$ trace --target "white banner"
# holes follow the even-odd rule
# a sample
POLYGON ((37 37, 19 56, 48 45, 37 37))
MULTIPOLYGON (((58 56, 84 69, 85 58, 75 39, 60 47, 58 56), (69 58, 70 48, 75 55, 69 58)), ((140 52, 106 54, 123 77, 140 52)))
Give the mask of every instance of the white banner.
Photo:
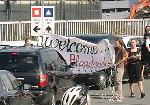
POLYGON ((97 44, 95 44, 88 42, 85 41, 74 37, 66 37, 59 35, 47 35, 43 34, 45 35, 39 36, 39 40, 38 45, 41 46, 53 47, 54 48, 59 52, 62 54, 62 55, 66 60, 69 65, 71 61, 72 62, 76 62, 76 64, 75 68, 72 69, 74 75, 75 74, 79 74, 79 73, 83 74, 90 73, 102 70, 110 67, 113 66, 115 58, 115 54, 113 46, 111 45, 107 39, 103 40, 97 44))

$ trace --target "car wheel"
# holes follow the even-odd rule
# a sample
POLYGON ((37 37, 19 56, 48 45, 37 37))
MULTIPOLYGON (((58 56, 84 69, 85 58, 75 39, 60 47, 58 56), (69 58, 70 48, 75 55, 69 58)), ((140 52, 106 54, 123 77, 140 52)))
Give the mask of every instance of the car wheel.
POLYGON ((100 71, 102 72, 99 72, 98 81, 98 88, 102 90, 106 87, 106 75, 104 71, 100 71))

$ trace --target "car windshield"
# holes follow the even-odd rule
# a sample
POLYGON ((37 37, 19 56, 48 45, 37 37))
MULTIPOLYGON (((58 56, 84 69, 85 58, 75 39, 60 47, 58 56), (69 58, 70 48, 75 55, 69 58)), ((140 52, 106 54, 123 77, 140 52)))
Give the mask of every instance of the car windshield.
POLYGON ((29 55, 15 54, 17 55, 9 54, 0 54, 0 69, 12 71, 33 71, 33 73, 35 69, 38 68, 38 57, 34 55, 29 55))

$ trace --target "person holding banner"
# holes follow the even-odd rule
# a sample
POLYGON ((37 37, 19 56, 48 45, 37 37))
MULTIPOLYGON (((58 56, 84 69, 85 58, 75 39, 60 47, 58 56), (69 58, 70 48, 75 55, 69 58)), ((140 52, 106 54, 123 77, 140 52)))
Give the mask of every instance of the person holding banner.
POLYGON ((115 89, 115 93, 111 100, 112 101, 121 101, 125 98, 124 97, 122 90, 122 80, 124 72, 124 64, 128 57, 126 49, 124 48, 124 44, 122 40, 123 39, 117 38, 115 41, 115 49, 114 47, 115 51, 115 62, 114 67, 116 68, 115 83, 114 81, 115 89))

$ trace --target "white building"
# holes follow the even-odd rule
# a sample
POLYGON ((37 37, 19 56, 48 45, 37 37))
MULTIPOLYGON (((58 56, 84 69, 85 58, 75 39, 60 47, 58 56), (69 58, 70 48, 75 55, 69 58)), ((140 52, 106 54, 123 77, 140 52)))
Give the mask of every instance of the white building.
POLYGON ((130 0, 102 0, 101 4, 102 8, 102 19, 120 19, 127 18, 129 16, 130 12, 130 0))

